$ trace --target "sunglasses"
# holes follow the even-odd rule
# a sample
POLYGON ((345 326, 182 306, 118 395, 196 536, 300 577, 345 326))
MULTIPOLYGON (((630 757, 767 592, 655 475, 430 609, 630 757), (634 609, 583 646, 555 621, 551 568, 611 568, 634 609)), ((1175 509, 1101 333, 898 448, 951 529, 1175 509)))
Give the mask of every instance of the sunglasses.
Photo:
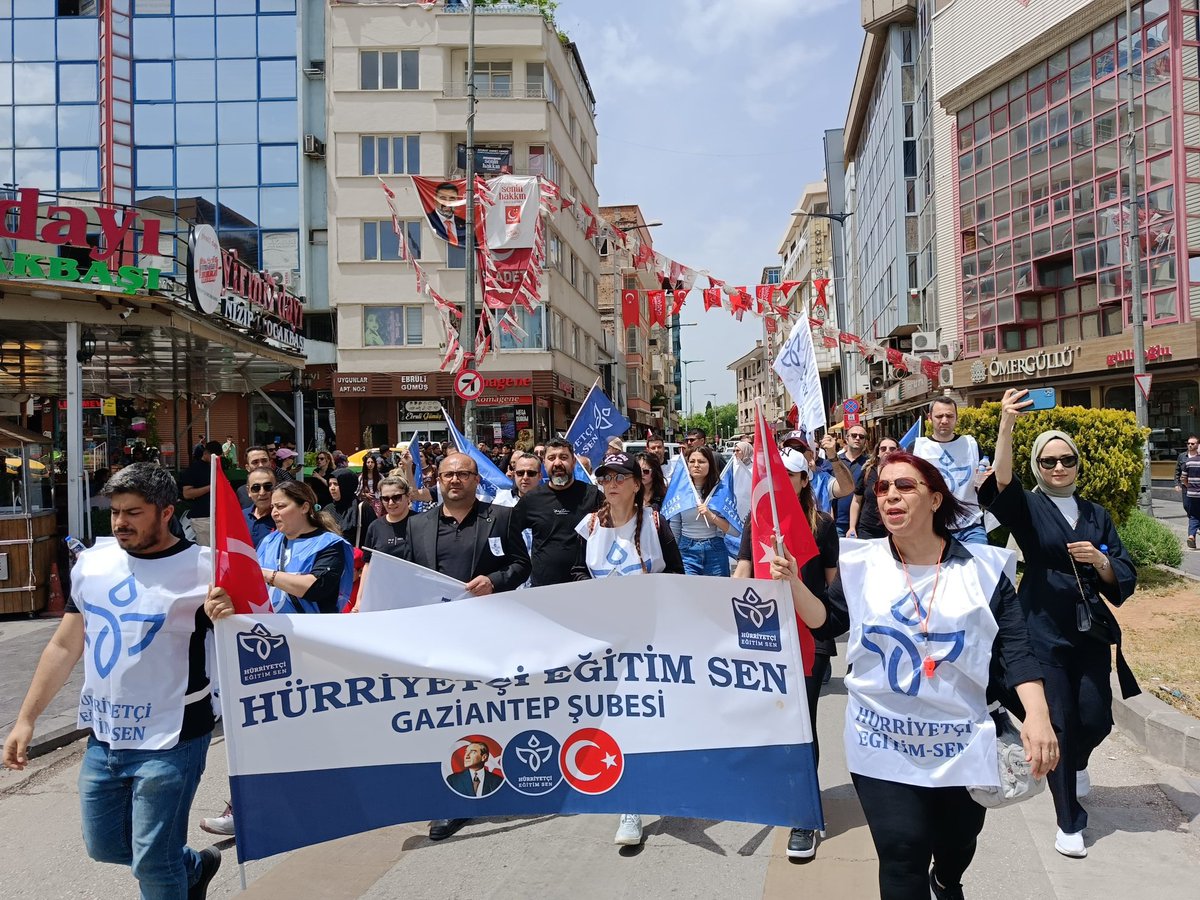
POLYGON ((911 477, 900 477, 892 480, 879 480, 875 483, 874 492, 876 496, 882 496, 888 494, 893 484, 899 493, 904 494, 909 494, 914 493, 918 490, 918 486, 927 483, 911 477))
POLYGON ((397 503, 408 498, 408 494, 396 494, 394 495, 382 495, 380 499, 382 503, 391 503, 393 502, 397 503))
POLYGON ((532 469, 530 470, 515 470, 513 474, 517 477, 538 477, 540 473, 538 469, 532 469))
POLYGON ((260 484, 247 487, 248 493, 258 493, 266 491, 268 492, 272 490, 274 486, 270 484, 260 484))
POLYGON ((868 436, 864 433, 850 433, 848 436, 851 438, 860 439, 864 439, 868 436))
POLYGON ((898 446, 883 446, 881 445, 878 449, 880 453, 888 453, 896 451, 899 449, 898 446))
POLYGON ((1038 466, 1047 472, 1055 469, 1060 462, 1065 469, 1072 469, 1076 467, 1078 463, 1078 457, 1072 454, 1056 457, 1041 457, 1037 459, 1038 466))
POLYGON ((606 474, 598 476, 596 480, 598 484, 615 483, 618 485, 623 484, 625 481, 633 476, 626 474, 620 473, 618 474, 606 474))

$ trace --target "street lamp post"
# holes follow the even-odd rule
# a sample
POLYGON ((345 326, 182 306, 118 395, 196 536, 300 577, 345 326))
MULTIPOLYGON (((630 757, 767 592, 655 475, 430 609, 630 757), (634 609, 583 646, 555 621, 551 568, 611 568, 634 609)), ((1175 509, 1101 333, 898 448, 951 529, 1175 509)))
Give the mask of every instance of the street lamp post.
MULTIPOLYGON (((845 285, 848 283, 843 259, 843 270, 842 285, 838 285, 834 280, 834 303, 840 329, 847 329, 852 324, 847 321, 846 308, 845 285)), ((845 228, 846 220, 853 215, 853 211, 841 212, 810 212, 802 210, 794 210, 792 215, 803 215, 807 217, 823 218, 837 223, 843 229, 842 238, 843 257, 845 253, 845 228)), ((838 355, 839 359, 839 371, 843 400, 851 396, 848 360, 848 353, 839 341, 838 355)))
POLYGON ((691 415, 690 405, 687 394, 688 387, 687 368, 689 364, 700 363, 705 361, 701 359, 694 359, 690 360, 681 360, 682 372, 681 390, 683 393, 684 415, 686 417, 691 415))
MULTIPOLYGON (((477 368, 474 359, 476 330, 475 321, 476 304, 475 291, 475 214, 474 191, 475 165, 475 141, 474 132, 476 108, 475 75, 475 20, 476 10, 473 2, 469 11, 468 42, 466 138, 465 219, 465 254, 464 319, 460 336, 462 349, 469 360, 467 364, 470 369, 477 368)), ((475 400, 467 400, 464 404, 463 422, 465 438, 473 445, 476 441, 475 400)))
POLYGON ((690 379, 687 381, 688 391, 688 399, 687 403, 689 411, 688 413, 689 417, 693 415, 695 411, 694 406, 694 390, 691 386, 695 383, 701 383, 706 381, 707 379, 701 378, 696 379, 690 379))

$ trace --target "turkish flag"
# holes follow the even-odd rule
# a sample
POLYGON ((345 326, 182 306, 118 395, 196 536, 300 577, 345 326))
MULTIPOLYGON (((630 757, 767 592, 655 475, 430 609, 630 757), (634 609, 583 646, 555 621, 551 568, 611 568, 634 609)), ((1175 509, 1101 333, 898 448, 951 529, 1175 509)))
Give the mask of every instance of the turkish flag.
POLYGON ((778 286, 771 284, 761 284, 755 286, 755 291, 757 303, 756 312, 761 315, 770 311, 772 308, 771 297, 778 286))
POLYGON ((780 286, 780 290, 785 299, 790 297, 790 294, 797 288, 802 285, 803 282, 799 281, 783 281, 780 286))
MULTIPOLYGON (((750 517, 754 571, 754 578, 771 579, 770 563, 775 557, 775 538, 779 537, 800 567, 817 555, 818 551, 808 520, 803 511, 760 405, 756 410, 750 517)), ((814 658, 814 642, 811 632, 797 614, 797 623, 805 674, 811 675, 814 658)))
POLYGON ((777 320, 769 316, 764 318, 764 326, 767 333, 772 334, 776 333, 778 326, 777 320))
POLYGON ((921 369, 924 375, 931 379, 936 381, 940 375, 941 363, 937 361, 923 358, 921 361, 921 369))
POLYGON ((830 282, 829 278, 819 278, 813 280, 813 284, 816 295, 814 302, 814 307, 820 307, 827 311, 828 305, 826 290, 830 282))
POLYGON ((731 296, 731 311, 735 312, 750 311, 753 305, 753 301, 745 287, 735 287, 731 296))
POLYGON ((640 323, 640 304, 638 291, 633 289, 626 289, 622 291, 622 317, 625 327, 635 326, 640 323))
POLYGON ((721 290, 717 287, 704 289, 702 293, 705 311, 715 308, 719 308, 722 306, 721 297, 721 290))
POLYGON ((214 556, 214 586, 222 588, 231 596, 236 614, 260 614, 273 612, 260 566, 246 520, 236 495, 224 473, 218 457, 214 456, 211 482, 213 498, 212 509, 212 549, 214 556))
POLYGON ((906 370, 904 356, 899 350, 889 347, 885 351, 886 360, 893 368, 906 370))
POLYGON ((666 292, 660 289, 647 291, 647 295, 649 315, 649 326, 660 325, 665 326, 667 313, 666 306, 666 292))
POLYGON ((678 315, 682 309, 684 305, 688 291, 684 289, 677 289, 672 291, 673 304, 670 313, 671 316, 678 315))

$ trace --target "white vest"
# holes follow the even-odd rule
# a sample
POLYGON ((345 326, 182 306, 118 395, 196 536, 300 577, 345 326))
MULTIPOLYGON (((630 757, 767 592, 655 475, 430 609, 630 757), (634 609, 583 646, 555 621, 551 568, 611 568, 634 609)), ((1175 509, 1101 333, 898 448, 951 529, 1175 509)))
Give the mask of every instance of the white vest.
POLYGON ((665 561, 658 535, 654 513, 649 509, 643 510, 640 547, 641 553, 640 562, 633 538, 636 518, 617 528, 601 527, 596 512, 586 516, 575 529, 584 538, 586 546, 585 558, 586 564, 593 578, 628 575, 661 573, 665 571, 665 561))
POLYGON ((206 597, 210 578, 209 549, 195 546, 162 559, 141 559, 129 555, 111 538, 99 538, 94 547, 82 552, 72 571, 72 599, 85 619, 85 674, 78 714, 79 728, 91 728, 97 737, 114 749, 162 750, 174 747, 178 742, 185 706, 209 694, 209 686, 186 696, 189 673, 189 645, 196 628, 196 613, 206 597))
POLYGON ((960 435, 952 441, 943 443, 919 436, 914 443, 913 455, 928 461, 940 471, 953 495, 967 507, 966 513, 951 526, 956 529, 965 528, 980 522, 982 517, 978 502, 978 497, 975 479, 980 461, 980 455, 978 445, 974 437, 969 435, 960 435))
POLYGON ((993 644, 999 628, 988 604, 993 592, 1014 559, 1012 552, 993 547, 968 545, 973 561, 949 560, 942 565, 926 641, 920 625, 933 589, 936 566, 908 566, 913 585, 922 602, 919 614, 900 563, 895 560, 885 539, 867 541, 843 540, 839 571, 851 619, 847 660, 853 671, 846 679, 848 698, 844 740, 849 771, 889 781, 932 787, 998 784, 995 727, 987 712, 986 694, 993 644), (926 656, 936 664, 931 678, 924 671, 926 656))

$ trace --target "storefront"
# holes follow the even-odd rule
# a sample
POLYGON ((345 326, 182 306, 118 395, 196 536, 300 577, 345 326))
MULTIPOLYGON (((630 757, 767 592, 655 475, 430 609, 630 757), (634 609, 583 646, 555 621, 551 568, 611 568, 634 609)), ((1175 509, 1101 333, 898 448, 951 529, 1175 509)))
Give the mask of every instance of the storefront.
MULTIPOLYGON (((954 386, 970 405, 999 400, 1007 388, 1054 387, 1057 405, 1134 410, 1134 395, 1132 333, 1128 332, 1084 342, 1057 345, 1032 352, 1009 354, 955 362, 953 369, 954 386)), ((1193 323, 1146 328, 1146 372, 1152 377, 1148 404, 1152 474, 1156 479, 1173 478, 1175 459, 1185 448, 1186 437, 1200 427, 1200 372, 1197 367, 1199 326, 1193 323)))
POLYGON ((519 449, 531 450, 535 444, 534 431, 534 419, 533 376, 531 372, 513 373, 486 373, 483 378, 484 388, 483 393, 476 402, 476 424, 478 440, 493 445, 512 445, 519 449))

